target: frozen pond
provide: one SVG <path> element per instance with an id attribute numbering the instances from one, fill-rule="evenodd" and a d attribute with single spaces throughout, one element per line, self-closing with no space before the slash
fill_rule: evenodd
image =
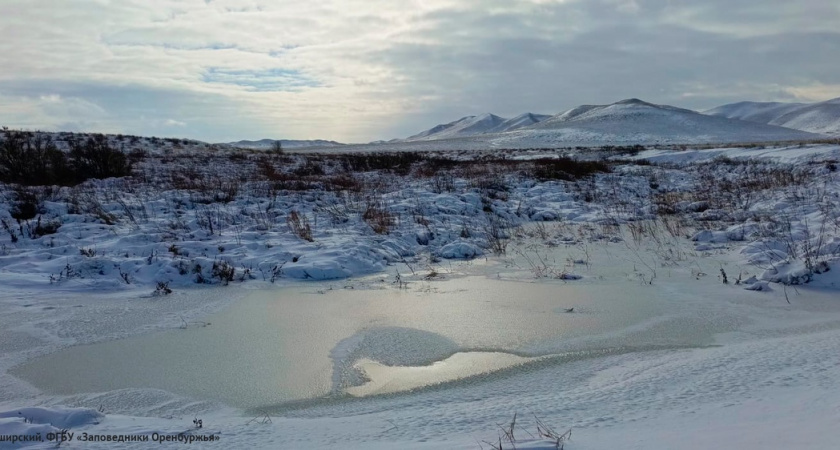
<path id="1" fill-rule="evenodd" d="M 727 330 L 727 325 L 709 326 L 709 319 L 682 313 L 656 289 L 631 283 L 535 283 L 495 280 L 481 276 L 412 284 L 410 290 L 386 289 L 326 289 L 328 285 L 311 285 L 254 292 L 222 312 L 206 319 L 211 325 L 191 324 L 184 328 L 96 344 L 72 347 L 16 367 L 10 372 L 52 395 L 100 392 L 126 388 L 156 388 L 200 399 L 209 399 L 245 408 L 331 396 L 361 396 L 404 391 L 552 359 L 551 355 L 584 354 L 603 351 L 634 351 L 652 348 L 711 344 L 712 333 Z"/>

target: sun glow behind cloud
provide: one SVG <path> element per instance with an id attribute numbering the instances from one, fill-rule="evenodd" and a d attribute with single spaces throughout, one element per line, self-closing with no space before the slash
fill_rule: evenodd
<path id="1" fill-rule="evenodd" d="M 840 95 L 828 87 L 840 86 L 840 37 L 833 27 L 840 22 L 840 8 L 817 0 L 791 3 L 778 0 L 747 2 L 652 0 L 484 1 L 418 0 L 397 2 L 353 0 L 299 1 L 149 0 L 9 0 L 0 7 L 0 57 L 5 62 L 0 72 L 0 124 L 30 128 L 82 130 L 184 136 L 212 141 L 263 137 L 360 141 L 401 136 L 468 114 L 487 112 L 508 115 L 529 111 L 554 113 L 581 103 L 603 103 L 631 97 L 701 109 L 734 100 L 782 100 Z"/>

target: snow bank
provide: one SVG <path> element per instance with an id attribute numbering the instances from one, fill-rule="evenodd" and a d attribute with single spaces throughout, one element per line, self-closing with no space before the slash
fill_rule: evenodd
<path id="1" fill-rule="evenodd" d="M 40 408 L 35 407 L 31 408 L 22 408 L 0 412 L 0 418 L 5 419 L 11 418 L 24 419 L 27 423 L 34 424 L 47 424 L 57 428 L 76 428 L 86 425 L 98 423 L 104 416 L 96 410 L 84 408 Z"/>
<path id="2" fill-rule="evenodd" d="M 20 437 L 19 442 L 12 442 L 8 441 L 0 442 L 0 448 L 13 448 L 46 443 L 50 442 L 47 434 L 55 433 L 91 425 L 99 424 L 104 415 L 94 409 L 80 408 L 69 408 L 57 407 L 47 408 L 31 407 L 0 411 L 0 436 L 13 437 Z M 41 441 L 22 440 L 24 436 L 30 438 L 40 435 Z"/>
<path id="3" fill-rule="evenodd" d="M 476 245 L 469 242 L 459 241 L 457 242 L 453 242 L 442 247 L 439 252 L 440 256 L 447 259 L 471 259 L 482 255 L 483 251 Z"/>

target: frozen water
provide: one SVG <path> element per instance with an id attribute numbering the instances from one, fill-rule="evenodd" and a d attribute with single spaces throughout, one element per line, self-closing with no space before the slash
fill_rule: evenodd
<path id="1" fill-rule="evenodd" d="M 72 347 L 15 368 L 12 372 L 50 393 L 72 394 L 134 388 L 157 388 L 201 399 L 216 400 L 235 406 L 248 407 L 345 394 L 351 388 L 394 375 L 387 367 L 418 367 L 431 365 L 439 370 L 400 369 L 411 375 L 406 383 L 388 391 L 414 388 L 484 373 L 528 361 L 529 357 L 573 351 L 656 344 L 708 344 L 710 333 L 700 333 L 685 339 L 695 319 L 685 316 L 679 326 L 662 326 L 675 320 L 665 301 L 642 287 L 513 282 L 474 277 L 432 282 L 427 289 L 325 290 L 320 294 L 299 287 L 256 292 L 215 316 L 173 330 L 109 342 Z M 379 387 L 352 390 L 359 395 L 382 391 Z M 566 314 L 564 309 L 576 306 L 580 313 Z M 650 326 L 651 334 L 641 332 Z"/>

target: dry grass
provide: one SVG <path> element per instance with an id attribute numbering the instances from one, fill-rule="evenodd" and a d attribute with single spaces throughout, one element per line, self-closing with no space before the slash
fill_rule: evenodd
<path id="1" fill-rule="evenodd" d="M 499 429 L 498 439 L 494 442 L 485 440 L 479 443 L 479 447 L 483 449 L 485 443 L 490 449 L 497 450 L 511 449 L 515 450 L 518 440 L 516 436 L 517 429 L 517 414 L 515 413 L 511 421 L 506 424 L 496 424 Z M 536 437 L 548 440 L 554 444 L 556 450 L 563 450 L 565 443 L 571 439 L 572 432 L 571 428 L 563 433 L 558 433 L 546 424 L 535 415 L 536 426 L 537 432 Z M 532 439 L 536 436 L 524 430 Z"/>
<path id="2" fill-rule="evenodd" d="M 294 210 L 289 213 L 287 219 L 287 223 L 291 232 L 302 239 L 310 242 L 314 242 L 314 239 L 312 235 L 312 228 L 306 216 Z"/>
<path id="3" fill-rule="evenodd" d="M 384 203 L 373 200 L 369 200 L 365 209 L 362 215 L 362 219 L 367 223 L 376 234 L 389 234 L 392 227 L 396 224 L 395 218 L 388 210 Z"/>

